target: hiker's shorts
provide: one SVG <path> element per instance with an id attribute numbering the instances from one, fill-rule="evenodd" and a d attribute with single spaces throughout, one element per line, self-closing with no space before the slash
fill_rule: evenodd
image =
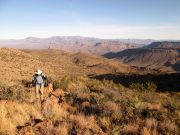
<path id="1" fill-rule="evenodd" d="M 41 98 L 41 100 L 43 100 L 44 92 L 44 84 L 36 84 L 36 98 L 39 98 L 37 99 Z"/>

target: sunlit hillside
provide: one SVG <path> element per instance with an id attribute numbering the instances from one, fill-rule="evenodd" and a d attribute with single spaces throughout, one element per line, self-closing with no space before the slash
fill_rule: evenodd
<path id="1" fill-rule="evenodd" d="M 80 134 L 87 135 L 114 135 L 118 134 L 127 135 L 137 135 L 178 134 L 180 122 L 180 98 L 178 82 L 179 74 L 166 74 L 166 78 L 172 78 L 176 81 L 165 80 L 167 85 L 158 80 L 163 80 L 162 75 L 150 70 L 142 70 L 131 67 L 113 60 L 106 59 L 102 57 L 78 53 L 71 53 L 53 49 L 45 50 L 23 50 L 0 48 L 0 77 L 0 134 L 5 135 L 76 135 Z M 31 83 L 32 76 L 37 68 L 41 68 L 48 77 L 49 86 L 45 88 L 45 96 L 44 101 L 38 102 L 35 97 L 35 90 Z M 159 77 L 162 79 L 157 79 Z"/>

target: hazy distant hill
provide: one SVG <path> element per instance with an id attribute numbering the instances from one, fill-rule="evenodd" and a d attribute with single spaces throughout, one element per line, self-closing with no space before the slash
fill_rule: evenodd
<path id="1" fill-rule="evenodd" d="M 147 46 L 140 48 L 124 50 L 124 51 L 116 53 L 111 52 L 104 55 L 105 57 L 113 59 L 116 59 L 124 63 L 128 64 L 132 66 L 143 67 L 153 69 L 157 69 L 163 71 L 180 71 L 180 42 L 171 42 L 165 41 L 167 42 L 154 42 L 151 44 Z"/>
<path id="2" fill-rule="evenodd" d="M 155 41 L 156 40 L 150 39 L 120 39 L 118 40 L 124 43 L 129 43 L 136 44 L 140 44 L 147 45 Z"/>
<path id="3" fill-rule="evenodd" d="M 144 45 L 146 45 L 152 42 L 154 40 L 149 39 L 145 40 L 135 39 L 101 39 L 84 37 L 74 36 L 54 36 L 56 37 L 45 38 L 41 38 L 29 37 L 25 39 L 15 40 L 1 40 L 0 43 L 0 47 L 8 47 L 22 49 L 39 49 L 56 48 L 67 51 L 80 52 L 90 53 L 97 54 L 104 54 L 110 52 L 116 52 L 121 51 L 127 49 L 141 47 Z"/>

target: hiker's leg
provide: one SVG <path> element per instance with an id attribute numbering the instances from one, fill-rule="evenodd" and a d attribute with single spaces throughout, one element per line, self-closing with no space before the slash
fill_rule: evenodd
<path id="1" fill-rule="evenodd" d="M 39 92 L 40 86 L 38 85 L 36 85 L 36 98 L 39 99 Z"/>
<path id="2" fill-rule="evenodd" d="M 41 93 L 41 100 L 43 100 L 44 96 L 44 85 L 41 85 L 40 91 Z"/>

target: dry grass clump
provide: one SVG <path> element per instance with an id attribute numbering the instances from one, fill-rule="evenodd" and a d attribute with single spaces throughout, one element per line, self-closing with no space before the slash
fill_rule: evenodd
<path id="1" fill-rule="evenodd" d="M 50 106 L 52 107 L 48 109 L 50 109 L 49 112 L 51 109 L 51 114 L 48 115 L 50 115 L 49 118 L 53 120 L 54 119 L 62 120 L 67 118 L 68 116 L 68 112 L 59 105 L 55 104 L 52 106 Z"/>
<path id="2" fill-rule="evenodd" d="M 111 122 L 109 117 L 107 115 L 106 117 L 102 117 L 102 119 L 100 116 L 98 123 L 101 128 L 103 132 L 110 133 L 112 127 L 111 126 Z"/>
<path id="3" fill-rule="evenodd" d="M 32 118 L 41 118 L 41 115 L 37 108 L 29 104 L 23 103 L 18 103 L 15 101 L 1 100 L 0 103 L 0 115 L 1 127 L 5 127 L 4 128 L 0 128 L 1 132 L 3 132 L 8 131 L 7 134 L 11 134 L 9 132 L 14 132 L 13 134 L 17 133 L 16 132 L 16 126 L 23 125 Z"/>
<path id="4" fill-rule="evenodd" d="M 93 134 L 97 134 L 101 132 L 101 130 L 97 124 L 97 122 L 94 116 L 84 116 L 83 114 L 80 114 L 76 115 L 71 115 L 70 118 L 73 122 L 73 125 L 78 133 L 81 134 L 85 132 L 88 132 L 89 131 L 93 133 Z"/>
<path id="5" fill-rule="evenodd" d="M 111 117 L 109 118 L 112 118 L 112 121 L 117 122 L 119 122 L 122 116 L 121 113 L 121 109 L 119 105 L 111 101 L 108 101 L 108 103 L 107 101 L 103 107 L 104 107 L 104 112 L 106 116 L 110 115 Z"/>
<path id="6" fill-rule="evenodd" d="M 56 129 L 55 134 L 60 135 L 69 135 L 69 125 L 65 123 L 61 125 Z"/>
<path id="7" fill-rule="evenodd" d="M 146 127 L 145 127 L 141 130 L 141 134 L 144 135 L 158 135 L 157 131 L 156 130 L 152 130 Z"/>
<path id="8" fill-rule="evenodd" d="M 10 123 L 8 119 L 0 117 L 0 134 L 3 135 L 12 135 L 16 133 L 15 124 L 14 126 L 11 122 Z"/>
<path id="9" fill-rule="evenodd" d="M 138 132 L 139 126 L 135 124 L 127 124 L 129 125 L 124 125 L 122 129 L 120 131 L 121 134 L 126 135 L 134 135 L 138 134 Z"/>

